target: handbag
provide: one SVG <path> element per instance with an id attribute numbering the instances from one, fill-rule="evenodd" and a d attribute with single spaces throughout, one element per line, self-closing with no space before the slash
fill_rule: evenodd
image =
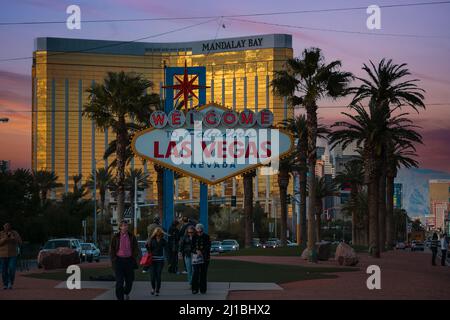
<path id="1" fill-rule="evenodd" d="M 145 253 L 140 260 L 140 266 L 145 267 L 147 267 L 151 265 L 152 263 L 152 254 L 150 253 Z"/>
<path id="2" fill-rule="evenodd" d="M 194 265 L 200 264 L 204 263 L 204 260 L 202 255 L 197 254 L 193 253 L 192 256 L 192 262 L 190 262 Z"/>

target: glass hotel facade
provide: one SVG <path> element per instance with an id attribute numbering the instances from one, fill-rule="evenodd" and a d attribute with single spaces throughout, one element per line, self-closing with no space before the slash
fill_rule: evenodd
<path id="1" fill-rule="evenodd" d="M 285 60 L 293 57 L 292 36 L 285 34 L 273 34 L 192 42 L 166 43 L 125 42 L 58 38 L 36 38 L 32 71 L 33 91 L 32 146 L 32 168 L 36 170 L 43 169 L 54 171 L 63 187 L 56 191 L 57 196 L 73 189 L 72 176 L 82 174 L 84 182 L 95 169 L 108 166 L 111 159 L 103 160 L 103 154 L 109 142 L 115 138 L 112 132 L 98 130 L 93 122 L 81 115 L 88 96 L 85 90 L 95 83 L 101 83 L 108 71 L 122 71 L 139 73 L 154 83 L 152 91 L 163 96 L 164 67 L 179 66 L 205 66 L 207 71 L 207 101 L 214 101 L 240 111 L 246 106 L 255 110 L 267 107 L 273 111 L 276 123 L 293 114 L 292 110 L 287 108 L 285 99 L 273 95 L 269 85 L 275 71 L 283 69 Z M 271 203 L 279 202 L 278 194 L 277 177 L 257 175 L 255 179 L 255 197 L 268 212 L 273 211 Z M 175 182 L 175 200 L 198 200 L 199 183 L 185 176 Z M 238 202 L 242 204 L 243 191 L 242 180 L 238 177 L 209 188 L 211 195 L 226 196 L 236 195 Z M 150 175 L 151 185 L 144 195 L 147 200 L 156 200 L 156 176 L 151 163 L 144 164 L 141 158 L 133 158 L 129 166 L 133 168 L 141 168 Z"/>

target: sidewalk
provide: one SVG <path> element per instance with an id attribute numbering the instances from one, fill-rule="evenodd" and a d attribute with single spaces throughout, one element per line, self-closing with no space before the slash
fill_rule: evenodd
<path id="1" fill-rule="evenodd" d="M 228 299 L 235 300 L 252 298 L 257 300 L 268 299 L 272 300 L 281 299 L 406 299 L 450 299 L 450 268 L 431 265 L 431 254 L 426 252 L 391 251 L 382 253 L 382 258 L 376 259 L 364 254 L 360 254 L 359 271 L 339 273 L 337 279 L 323 279 L 293 282 L 279 285 L 285 290 L 279 291 L 252 292 L 246 291 L 230 292 Z M 264 263 L 270 263 L 271 258 L 273 263 L 305 265 L 312 266 L 308 262 L 298 257 L 278 257 L 274 261 L 273 257 L 222 257 L 219 259 L 236 259 Z M 379 265 L 381 270 L 381 290 L 367 290 L 366 282 L 369 275 L 365 271 L 369 265 Z M 328 261 L 317 264 L 322 267 L 332 265 L 336 265 L 336 261 Z"/>

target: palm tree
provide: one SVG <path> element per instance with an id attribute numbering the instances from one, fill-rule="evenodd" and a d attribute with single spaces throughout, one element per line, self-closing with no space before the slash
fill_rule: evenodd
<path id="1" fill-rule="evenodd" d="M 126 171 L 126 177 L 125 181 L 126 189 L 129 193 L 130 204 L 134 202 L 135 192 L 135 179 L 137 179 L 137 191 L 142 191 L 148 188 L 150 183 L 149 178 L 148 180 L 148 175 L 144 173 L 142 169 L 131 169 Z"/>
<path id="2" fill-rule="evenodd" d="M 344 165 L 344 170 L 337 175 L 335 179 L 337 183 L 341 186 L 341 190 L 344 187 L 350 187 L 350 196 L 349 203 L 356 203 L 358 195 L 361 190 L 363 183 L 363 176 L 362 163 L 360 159 L 355 159 L 348 162 Z M 354 209 L 356 210 L 350 211 L 352 219 L 352 244 L 361 244 L 356 240 L 360 238 L 357 235 L 357 226 L 360 222 L 357 220 L 358 216 L 357 208 L 355 206 Z"/>
<path id="3" fill-rule="evenodd" d="M 368 196 L 366 191 L 363 189 L 353 198 L 352 198 L 347 202 L 343 204 L 342 208 L 343 214 L 351 215 L 353 221 L 353 215 L 356 215 L 355 221 L 356 221 L 354 226 L 352 225 L 355 229 L 355 236 L 352 235 L 352 243 L 355 245 L 363 245 L 367 246 L 369 242 L 369 218 L 367 214 L 368 212 Z"/>
<path id="4" fill-rule="evenodd" d="M 137 129 L 139 128 L 139 124 L 147 122 L 151 111 L 150 105 L 159 104 L 159 99 L 158 95 L 154 94 L 147 95 L 147 90 L 153 87 L 153 83 L 149 80 L 145 80 L 142 76 L 121 71 L 117 73 L 113 72 L 108 72 L 103 84 L 95 84 L 86 91 L 89 93 L 89 101 L 84 107 L 83 114 L 94 121 L 99 128 L 103 130 L 110 128 L 116 135 L 117 187 L 117 204 L 118 220 L 122 218 L 124 210 L 125 192 L 125 170 L 127 154 L 127 145 L 129 145 L 130 135 L 129 128 L 133 126 L 137 123 Z"/>
<path id="5" fill-rule="evenodd" d="M 377 66 L 370 60 L 370 66 L 364 64 L 362 69 L 367 73 L 369 79 L 356 78 L 363 82 L 358 88 L 354 88 L 355 96 L 352 102 L 353 105 L 361 102 L 367 98 L 376 108 L 381 109 L 385 112 L 405 106 L 412 107 L 416 112 L 420 108 L 425 108 L 423 90 L 416 85 L 417 79 L 408 80 L 404 80 L 407 76 L 411 75 L 405 64 L 395 65 L 392 60 L 382 59 Z M 384 145 L 382 151 L 379 180 L 379 192 L 378 207 L 380 239 L 380 247 L 384 250 L 386 239 L 386 216 L 387 212 L 386 203 L 386 177 L 387 145 Z"/>
<path id="6" fill-rule="evenodd" d="M 251 248 L 252 232 L 252 227 L 253 205 L 253 179 L 256 175 L 256 171 L 252 170 L 243 174 L 244 196 L 244 209 L 245 231 L 245 248 Z"/>
<path id="7" fill-rule="evenodd" d="M 336 98 L 344 95 L 348 93 L 347 87 L 352 77 L 350 73 L 338 71 L 341 66 L 341 61 L 334 61 L 326 65 L 320 49 L 310 48 L 303 51 L 301 58 L 288 59 L 285 70 L 277 72 L 272 82 L 274 93 L 280 96 L 287 96 L 291 105 L 296 106 L 300 105 L 304 107 L 307 113 L 308 143 L 307 161 L 308 165 L 308 183 L 312 187 L 311 198 L 315 199 L 315 175 L 317 129 L 318 125 L 317 118 L 317 103 L 319 99 L 327 97 Z M 317 261 L 315 244 L 314 229 L 314 224 L 315 208 L 314 201 L 310 201 L 308 208 L 308 231 L 308 243 L 309 261 Z M 300 93 L 297 97 L 296 93 Z"/>
<path id="8" fill-rule="evenodd" d="M 323 212 L 323 200 L 325 197 L 334 196 L 336 193 L 336 185 L 333 180 L 328 180 L 324 177 L 316 177 L 316 182 L 314 186 L 316 188 L 315 193 L 315 198 L 314 203 L 316 211 L 316 237 L 317 241 L 320 241 L 321 235 L 321 216 Z M 311 189 L 308 185 L 308 194 Z"/>
<path id="9" fill-rule="evenodd" d="M 417 156 L 415 152 L 415 147 L 406 143 L 401 144 L 397 143 L 396 145 L 388 145 L 386 176 L 386 244 L 389 249 L 393 248 L 395 239 L 394 214 L 393 202 L 394 188 L 394 180 L 397 175 L 398 168 L 402 167 L 409 168 L 418 166 L 418 162 L 413 157 Z"/>
<path id="10" fill-rule="evenodd" d="M 59 177 L 53 172 L 45 170 L 38 170 L 33 172 L 33 176 L 34 182 L 39 192 L 40 197 L 41 201 L 41 205 L 45 204 L 47 200 L 48 192 L 55 188 L 61 187 L 63 185 L 57 182 Z"/>
<path id="11" fill-rule="evenodd" d="M 85 185 L 92 191 L 94 190 L 94 185 L 96 190 L 98 190 L 100 197 L 100 205 L 101 211 L 103 216 L 107 216 L 105 214 L 106 208 L 105 204 L 106 200 L 106 192 L 111 188 L 113 183 L 114 183 L 114 179 L 112 174 L 110 170 L 105 168 L 100 168 L 96 170 L 96 175 L 95 180 L 92 174 L 89 177 Z M 96 181 L 96 185 L 94 184 L 94 180 Z"/>
<path id="12" fill-rule="evenodd" d="M 351 119 L 351 122 L 342 121 L 334 123 L 333 127 L 341 127 L 332 133 L 331 138 L 331 142 L 334 147 L 337 143 L 341 143 L 344 150 L 350 143 L 355 142 L 361 150 L 365 176 L 365 182 L 367 186 L 369 210 L 369 221 L 370 251 L 374 257 L 380 257 L 378 210 L 379 184 L 381 171 L 382 161 L 385 150 L 384 148 L 387 142 L 401 142 L 409 141 L 410 143 L 420 141 L 420 136 L 413 130 L 417 127 L 412 125 L 412 121 L 406 117 L 408 113 L 403 113 L 393 116 L 392 114 L 393 110 L 389 111 L 377 107 L 374 103 L 370 103 L 367 111 L 362 105 L 353 105 L 352 109 L 357 112 L 355 116 L 345 112 L 341 113 Z"/>
<path id="13" fill-rule="evenodd" d="M 295 158 L 292 154 L 279 162 L 278 179 L 279 193 L 280 197 L 281 219 L 281 234 L 280 238 L 282 246 L 286 246 L 287 242 L 287 216 L 288 212 L 287 199 L 288 192 L 287 191 L 289 183 L 290 177 L 290 173 L 293 167 Z"/>
<path id="14" fill-rule="evenodd" d="M 300 243 L 305 243 L 307 238 L 306 213 L 307 183 L 307 148 L 308 139 L 307 130 L 307 123 L 305 115 L 300 115 L 293 118 L 284 120 L 280 124 L 281 127 L 289 131 L 297 141 L 296 149 L 294 154 L 294 158 L 290 162 L 291 171 L 298 173 L 299 177 L 300 192 Z M 330 132 L 328 128 L 318 124 L 317 132 L 317 136 L 325 139 Z"/>

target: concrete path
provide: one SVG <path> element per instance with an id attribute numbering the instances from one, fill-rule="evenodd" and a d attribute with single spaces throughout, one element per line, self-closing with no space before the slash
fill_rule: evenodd
<path id="1" fill-rule="evenodd" d="M 163 282 L 159 296 L 153 296 L 150 294 L 151 286 L 149 281 L 135 281 L 130 296 L 131 300 L 226 300 L 228 295 L 229 291 L 273 291 L 284 290 L 275 283 L 259 283 L 237 282 L 208 282 L 208 290 L 206 294 L 200 294 L 193 295 L 187 284 L 183 282 Z M 82 289 L 102 289 L 107 291 L 94 298 L 94 300 L 116 300 L 114 287 L 116 283 L 108 281 L 83 281 L 81 285 Z M 55 288 L 61 289 L 66 287 L 65 282 L 60 282 Z"/>

